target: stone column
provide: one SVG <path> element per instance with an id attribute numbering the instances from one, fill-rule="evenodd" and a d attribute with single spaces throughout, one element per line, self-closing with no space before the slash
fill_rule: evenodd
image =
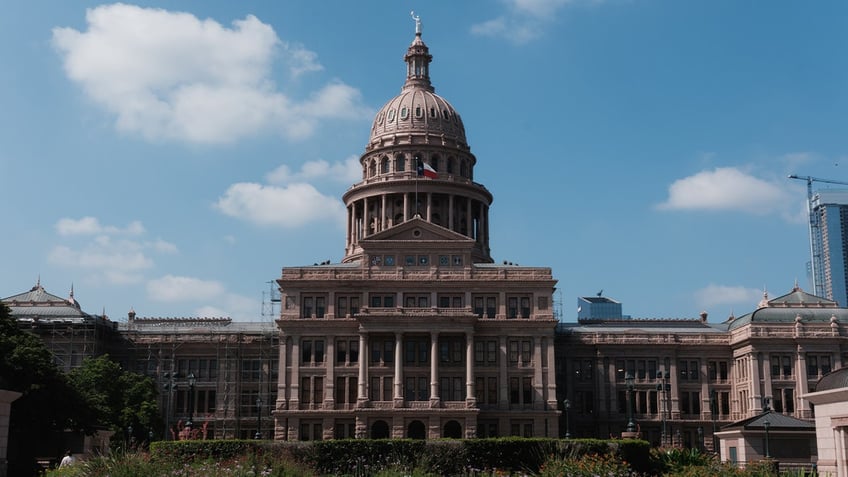
<path id="1" fill-rule="evenodd" d="M 282 410 L 287 409 L 287 401 L 286 397 L 287 383 L 286 365 L 288 344 L 288 336 L 284 335 L 280 337 L 278 368 L 277 397 L 276 408 Z"/>
<path id="2" fill-rule="evenodd" d="M 806 362 L 806 356 L 805 351 L 801 345 L 798 345 L 796 352 L 796 391 L 793 397 L 796 401 L 795 412 L 795 417 L 805 418 L 809 418 L 811 413 L 809 402 L 801 397 L 809 392 L 808 387 L 808 378 Z"/>
<path id="3" fill-rule="evenodd" d="M 323 363 L 325 368 L 324 393 L 324 399 L 323 408 L 331 410 L 335 408 L 335 375 L 334 371 L 335 363 L 335 335 L 326 335 L 326 355 Z"/>
<path id="4" fill-rule="evenodd" d="M 370 216 L 368 208 L 369 204 L 368 203 L 368 197 L 363 198 L 363 226 L 362 237 L 364 238 L 370 235 L 369 230 L 370 232 Z"/>
<path id="5" fill-rule="evenodd" d="M 403 193 L 403 217 L 404 221 L 408 221 L 409 219 L 409 193 Z"/>
<path id="6" fill-rule="evenodd" d="M 449 230 L 454 230 L 454 194 L 449 194 L 448 221 L 448 226 Z"/>
<path id="7" fill-rule="evenodd" d="M 7 459 L 8 435 L 11 410 L 11 403 L 20 397 L 22 393 L 6 390 L 0 390 L 0 477 L 7 477 Z"/>
<path id="8" fill-rule="evenodd" d="M 368 332 L 361 331 L 359 337 L 359 348 L 360 350 L 358 366 L 358 391 L 357 406 L 360 407 L 368 400 L 367 387 L 367 370 L 369 349 L 368 342 Z"/>
<path id="9" fill-rule="evenodd" d="M 402 407 L 404 402 L 403 386 L 402 359 L 402 340 L 403 334 L 399 332 L 395 332 L 394 366 L 393 386 L 394 388 L 393 392 L 394 406 L 397 407 Z"/>
<path id="10" fill-rule="evenodd" d="M 534 389 L 533 409 L 544 409 L 545 403 L 543 399 L 543 372 L 541 363 L 542 361 L 542 354 L 541 337 L 537 336 L 533 336 L 533 355 L 531 358 L 531 364 L 534 369 L 533 385 Z"/>
<path id="11" fill-rule="evenodd" d="M 426 197 L 426 220 L 427 222 L 431 222 L 432 214 L 432 193 L 427 192 L 429 193 L 425 193 Z"/>
<path id="12" fill-rule="evenodd" d="M 762 409 L 763 400 L 763 396 L 761 388 L 760 367 L 760 363 L 758 354 L 751 353 L 749 365 L 750 365 L 752 388 L 751 400 L 749 406 L 749 415 L 753 415 L 758 414 L 758 410 Z"/>
<path id="13" fill-rule="evenodd" d="M 676 420 L 680 419 L 679 400 L 679 378 L 676 353 L 669 358 L 670 368 L 671 399 L 671 419 Z"/>
<path id="14" fill-rule="evenodd" d="M 772 385 L 770 356 L 767 352 L 763 355 L 764 383 L 764 387 L 763 396 L 768 397 L 773 399 L 772 393 L 773 393 Z M 778 365 L 780 364 L 778 361 Z M 779 362 L 779 356 L 778 359 Z"/>
<path id="15" fill-rule="evenodd" d="M 546 378 L 547 382 L 546 399 L 549 407 L 553 409 L 557 408 L 555 361 L 554 337 L 544 337 L 546 345 L 547 360 L 546 364 L 547 376 Z M 600 412 L 601 405 L 597 405 L 596 412 Z M 598 394 L 599 398 L 598 403 L 602 403 L 603 401 Z M 596 378 L 592 377 L 594 383 L 598 382 Z"/>
<path id="16" fill-rule="evenodd" d="M 474 226 L 472 212 L 472 200 L 469 198 L 466 203 L 466 209 L 467 237 L 475 238 L 474 230 Z"/>
<path id="17" fill-rule="evenodd" d="M 384 192 L 381 196 L 382 201 L 381 202 L 380 226 L 379 229 L 380 231 L 385 230 L 386 226 L 387 195 Z"/>
<path id="18" fill-rule="evenodd" d="M 431 338 L 431 345 L 430 388 L 430 407 L 438 407 L 440 402 L 439 387 L 439 378 L 438 365 L 439 361 L 438 344 L 438 338 L 439 336 L 437 332 L 431 332 L 430 336 Z"/>
<path id="19" fill-rule="evenodd" d="M 465 332 L 466 346 L 466 407 L 476 407 L 476 398 L 474 376 L 474 346 L 473 333 L 469 332 Z"/>
<path id="20" fill-rule="evenodd" d="M 300 335 L 292 335 L 292 352 L 291 373 L 289 400 L 289 409 L 297 410 L 299 407 L 299 390 L 300 344 Z"/>

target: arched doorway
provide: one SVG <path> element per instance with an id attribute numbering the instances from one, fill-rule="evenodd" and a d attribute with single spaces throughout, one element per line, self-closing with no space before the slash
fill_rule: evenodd
<path id="1" fill-rule="evenodd" d="M 385 439 L 390 438 L 389 427 L 386 421 L 381 420 L 377 420 L 372 424 L 371 429 L 371 439 Z"/>
<path id="2" fill-rule="evenodd" d="M 411 439 L 426 439 L 426 427 L 422 421 L 416 420 L 409 424 L 407 433 L 407 437 Z"/>
<path id="3" fill-rule="evenodd" d="M 462 438 L 462 428 L 460 424 L 456 420 L 452 420 L 447 422 L 444 426 L 443 430 L 442 437 L 447 438 L 453 438 L 457 439 Z"/>

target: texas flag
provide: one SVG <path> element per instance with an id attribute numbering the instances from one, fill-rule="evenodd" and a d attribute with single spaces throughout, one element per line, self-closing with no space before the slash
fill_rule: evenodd
<path id="1" fill-rule="evenodd" d="M 423 176 L 434 179 L 438 177 L 438 174 L 436 170 L 432 168 L 429 164 L 422 162 L 424 161 L 419 160 L 417 166 L 417 176 Z"/>

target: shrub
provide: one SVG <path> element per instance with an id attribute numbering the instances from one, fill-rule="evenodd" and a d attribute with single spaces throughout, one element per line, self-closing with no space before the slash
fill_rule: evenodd
<path id="1" fill-rule="evenodd" d="M 557 477 L 561 476 L 578 477 L 587 477 L 608 476 L 613 477 L 624 476 L 628 476 L 632 474 L 630 467 L 618 458 L 610 454 L 596 455 L 590 454 L 575 458 L 554 457 L 543 464 L 539 472 L 540 477 Z"/>

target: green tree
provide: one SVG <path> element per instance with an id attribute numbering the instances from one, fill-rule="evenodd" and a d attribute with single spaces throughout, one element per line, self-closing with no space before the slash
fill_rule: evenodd
<path id="1" fill-rule="evenodd" d="M 77 429 L 82 425 L 84 406 L 73 388 L 69 386 L 66 378 L 53 363 L 52 355 L 40 338 L 20 327 L 5 304 L 0 303 L 0 388 L 19 392 L 23 395 L 11 404 L 8 457 L 9 463 L 9 475 L 31 475 L 38 457 L 59 457 L 63 450 L 56 436 L 66 429 Z"/>
<path id="2" fill-rule="evenodd" d="M 83 361 L 82 366 L 71 371 L 69 377 L 71 384 L 82 397 L 93 414 L 90 420 L 98 426 L 110 428 L 121 435 L 132 427 L 133 437 L 138 441 L 146 440 L 148 431 L 154 430 L 159 431 L 161 426 L 157 401 L 157 388 L 154 381 L 149 377 L 123 370 L 119 364 L 109 359 L 108 354 L 95 358 L 89 358 Z"/>

